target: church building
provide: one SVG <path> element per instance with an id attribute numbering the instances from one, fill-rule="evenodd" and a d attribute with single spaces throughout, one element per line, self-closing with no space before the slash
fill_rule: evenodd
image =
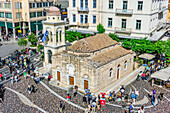
<path id="1" fill-rule="evenodd" d="M 115 83 L 116 81 L 121 79 L 129 74 L 133 71 L 133 63 L 134 59 L 133 52 L 129 50 L 124 49 L 120 44 L 108 36 L 104 34 L 98 34 L 94 36 L 91 36 L 87 38 L 81 39 L 69 45 L 69 44 L 65 42 L 65 22 L 61 20 L 61 15 L 57 7 L 51 7 L 47 15 L 47 20 L 43 22 L 44 32 L 48 31 L 49 36 L 48 37 L 48 41 L 45 45 L 44 49 L 45 57 L 45 61 L 44 66 L 51 66 L 52 72 L 52 77 L 53 77 L 52 81 L 62 86 L 67 87 L 73 86 L 77 85 L 80 91 L 84 91 L 84 89 L 90 89 L 93 93 L 101 91 L 108 86 Z"/>

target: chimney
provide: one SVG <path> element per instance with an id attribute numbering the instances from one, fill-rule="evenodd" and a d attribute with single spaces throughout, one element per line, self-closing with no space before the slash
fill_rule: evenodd
<path id="1" fill-rule="evenodd" d="M 54 0 L 53 4 L 54 3 L 55 6 L 57 1 L 58 0 Z"/>

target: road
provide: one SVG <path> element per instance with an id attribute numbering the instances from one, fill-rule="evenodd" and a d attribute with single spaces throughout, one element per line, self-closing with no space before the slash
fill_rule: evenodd
<path id="1" fill-rule="evenodd" d="M 12 53 L 16 50 L 20 50 L 23 48 L 19 46 L 18 46 L 17 42 L 11 41 L 7 42 L 2 42 L 2 44 L 4 45 L 0 46 L 0 57 L 2 57 L 2 58 L 7 56 L 11 54 L 9 53 Z"/>

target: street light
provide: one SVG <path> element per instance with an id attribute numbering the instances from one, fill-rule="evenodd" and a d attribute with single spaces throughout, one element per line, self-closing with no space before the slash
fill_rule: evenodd
<path id="1" fill-rule="evenodd" d="M 18 0 L 18 9 L 19 21 L 19 27 L 21 32 L 21 28 L 20 17 L 21 16 L 19 11 L 20 5 L 20 0 Z M 19 36 L 20 38 L 20 34 L 19 32 Z"/>

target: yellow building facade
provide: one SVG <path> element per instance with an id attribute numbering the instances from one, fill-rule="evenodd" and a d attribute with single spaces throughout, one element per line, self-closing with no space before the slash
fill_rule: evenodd
<path id="1" fill-rule="evenodd" d="M 170 0 L 169 1 L 168 5 L 167 18 L 168 23 L 170 20 Z"/>
<path id="2" fill-rule="evenodd" d="M 53 5 L 54 0 L 0 0 L 0 35 L 1 37 L 2 33 L 5 35 L 10 34 L 14 34 L 14 38 L 16 33 L 17 34 L 18 34 L 18 30 L 22 29 L 22 34 L 25 34 L 29 32 L 33 32 L 38 34 L 38 31 L 42 30 L 43 28 L 41 21 L 45 20 L 46 18 L 46 11 L 47 11 L 49 7 Z"/>

